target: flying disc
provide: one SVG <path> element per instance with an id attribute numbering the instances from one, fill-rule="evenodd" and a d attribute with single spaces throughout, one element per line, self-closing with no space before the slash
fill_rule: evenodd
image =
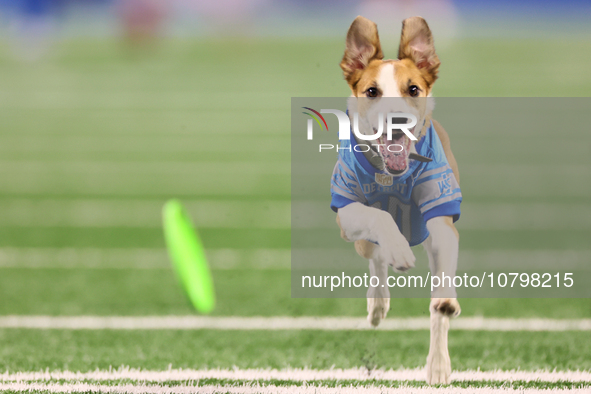
<path id="1" fill-rule="evenodd" d="M 183 206 L 178 200 L 173 199 L 166 202 L 163 208 L 163 224 L 165 240 L 170 258 L 183 288 L 191 303 L 198 312 L 206 314 L 211 312 L 215 305 L 215 296 L 212 276 L 207 261 L 203 246 L 196 231 L 193 227 L 190 219 Z"/>

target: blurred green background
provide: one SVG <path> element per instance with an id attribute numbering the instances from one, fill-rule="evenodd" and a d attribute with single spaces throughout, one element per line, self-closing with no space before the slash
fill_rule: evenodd
<path id="1" fill-rule="evenodd" d="M 213 266 L 219 302 L 216 315 L 270 315 L 349 314 L 364 315 L 363 300 L 290 300 L 289 280 L 290 214 L 290 97 L 295 96 L 340 96 L 348 94 L 338 66 L 343 46 L 342 40 L 273 39 L 245 40 L 177 40 L 165 41 L 148 53 L 130 54 L 119 42 L 89 40 L 64 42 L 50 59 L 28 65 L 12 60 L 4 50 L 0 63 L 0 267 L 0 314 L 178 314 L 191 313 L 168 265 L 160 224 L 160 209 L 166 198 L 177 197 L 186 202 L 200 230 Z M 562 42 L 527 40 L 496 40 L 478 41 L 465 39 L 439 52 L 442 60 L 441 78 L 435 89 L 436 96 L 576 96 L 591 91 L 591 75 L 584 72 L 591 61 L 591 43 L 586 41 Z M 568 231 L 563 228 L 523 232 L 488 229 L 462 231 L 461 250 L 521 249 L 527 254 L 543 239 L 549 250 L 588 253 L 589 227 Z M 574 164 L 589 173 L 589 142 L 568 141 L 577 155 L 556 162 L 557 175 Z M 589 300 L 575 300 L 560 308 L 548 308 L 548 300 L 530 302 L 547 306 L 540 313 L 564 317 L 590 316 Z M 491 300 L 464 309 L 465 314 L 511 314 L 510 302 Z M 583 191 L 567 197 L 557 209 L 573 203 L 589 207 L 589 183 L 583 179 Z M 393 313 L 423 314 L 425 300 L 413 300 L 395 306 Z M 479 157 L 459 158 L 460 170 L 479 165 Z M 542 193 L 537 199 L 524 199 L 513 203 L 549 202 Z M 387 54 L 394 54 L 394 48 L 385 48 Z M 564 56 L 553 58 L 550 54 L 559 52 Z"/>
<path id="2" fill-rule="evenodd" d="M 360 8 L 352 6 L 320 26 L 306 3 L 296 14 L 305 22 L 299 30 L 298 18 L 286 18 L 285 30 L 271 20 L 262 29 L 254 16 L 242 24 L 227 22 L 193 34 L 179 32 L 137 38 L 132 34 L 76 34 L 85 18 L 65 25 L 63 34 L 54 36 L 44 53 L 22 56 L 19 37 L 3 40 L 0 55 L 0 314 L 104 315 L 193 314 L 177 284 L 165 253 L 159 213 L 164 200 L 175 196 L 186 203 L 199 228 L 213 268 L 218 299 L 217 315 L 365 315 L 365 300 L 290 299 L 290 98 L 300 96 L 345 96 L 349 93 L 338 66 L 342 54 L 346 29 Z M 435 41 L 442 64 L 434 93 L 438 97 L 534 96 L 585 97 L 591 90 L 591 43 L 585 22 L 563 29 L 575 14 L 546 25 L 543 18 L 521 16 L 531 24 L 510 25 L 510 17 L 488 18 L 486 9 L 462 11 L 460 4 L 454 20 L 458 31 L 435 30 Z M 541 242 L 558 259 L 570 253 L 578 259 L 589 258 L 589 226 L 530 229 L 527 233 L 496 228 L 462 229 L 461 250 L 467 254 L 510 250 L 530 257 Z M 591 317 L 590 300 L 489 300 L 463 300 L 464 315 Z M 572 204 L 583 207 L 582 215 L 589 215 L 589 140 L 564 139 L 557 129 L 556 143 L 574 154 L 554 161 L 555 177 L 577 167 L 582 175 L 582 189 L 563 193 L 559 204 L 542 193 L 535 198 L 507 200 L 516 209 L 531 203 L 548 204 L 559 217 Z M 384 27 L 382 35 L 386 57 L 395 57 L 401 14 L 390 14 L 395 23 Z M 394 303 L 391 315 L 426 315 L 426 300 L 407 300 Z M 459 157 L 460 171 L 480 165 L 478 156 Z M 464 202 L 465 210 L 476 209 L 475 203 L 500 203 L 484 199 Z M 472 142 L 485 150 L 486 135 L 480 140 L 476 130 Z M 454 132 L 448 129 L 455 147 Z M 446 26 L 440 19 L 434 26 Z"/>

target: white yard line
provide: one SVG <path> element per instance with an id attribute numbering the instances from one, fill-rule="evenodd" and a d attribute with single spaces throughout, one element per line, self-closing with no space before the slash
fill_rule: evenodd
<path id="1" fill-rule="evenodd" d="M 19 392 L 27 392 L 34 390 L 55 393 L 89 392 L 118 393 L 183 394 L 196 393 L 211 394 L 215 393 L 258 394 L 290 394 L 294 393 L 311 394 L 405 394 L 411 393 L 416 394 L 483 394 L 512 393 L 529 394 L 566 392 L 576 394 L 588 394 L 588 388 L 580 389 L 555 389 L 549 390 L 526 388 L 528 389 L 498 388 L 489 387 L 481 388 L 470 388 L 446 387 L 439 388 L 425 387 L 418 388 L 413 387 L 384 388 L 379 386 L 369 387 L 341 387 L 333 388 L 310 386 L 277 386 L 273 385 L 265 386 L 250 385 L 232 386 L 211 385 L 198 387 L 192 386 L 153 386 L 140 384 L 136 385 L 128 384 L 112 386 L 82 383 L 62 384 L 27 383 L 9 383 L 0 385 L 0 391 L 9 390 Z"/>
<path id="2" fill-rule="evenodd" d="M 125 379 L 136 381 L 161 382 L 172 381 L 187 381 L 203 379 L 266 380 L 310 381 L 319 380 L 375 380 L 408 381 L 408 380 L 425 381 L 425 368 L 389 370 L 375 370 L 370 373 L 365 368 L 335 369 L 322 370 L 291 368 L 279 370 L 275 369 L 205 369 L 201 370 L 181 369 L 172 369 L 161 371 L 138 370 L 127 368 L 121 368 L 117 370 L 110 370 L 86 372 L 59 371 L 51 372 L 20 372 L 0 374 L 0 382 L 38 381 L 61 380 L 75 381 L 86 380 L 107 381 Z M 555 382 L 560 381 L 583 382 L 591 382 L 591 371 L 537 371 L 505 370 L 483 371 L 468 370 L 466 371 L 454 371 L 451 378 L 455 381 L 533 381 Z"/>
<path id="3" fill-rule="evenodd" d="M 214 317 L 192 316 L 157 316 L 135 317 L 109 316 L 78 316 L 74 317 L 52 316 L 1 316 L 0 321 L 0 328 L 95 330 L 161 330 L 166 329 L 187 330 L 204 329 L 227 330 L 318 330 L 329 331 L 352 330 L 374 330 L 363 317 Z M 458 330 L 507 331 L 591 331 L 591 319 L 581 319 L 563 320 L 534 318 L 530 319 L 462 317 L 451 321 L 451 328 Z M 428 330 L 430 325 L 428 316 L 416 318 L 386 318 L 376 330 L 392 331 L 407 330 Z"/>
<path id="4" fill-rule="evenodd" d="M 385 388 L 372 382 L 366 387 L 356 387 L 318 388 L 319 381 L 325 380 L 338 381 L 348 380 L 361 382 L 371 380 L 400 381 L 424 381 L 425 373 L 424 368 L 391 370 L 375 370 L 370 373 L 364 368 L 319 370 L 307 369 L 238 369 L 184 370 L 146 371 L 122 368 L 117 370 L 85 372 L 87 373 L 65 371 L 45 372 L 21 372 L 0 374 L 0 390 L 26 391 L 31 390 L 47 390 L 51 392 L 64 392 L 81 391 L 125 393 L 188 393 L 196 392 L 269 393 L 407 393 L 493 393 L 511 392 L 530 393 L 546 392 L 548 390 L 532 389 L 493 388 L 491 387 L 462 389 L 457 387 L 438 388 L 414 387 Z M 514 381 L 537 382 L 591 382 L 591 372 L 587 371 L 453 371 L 452 381 L 475 381 L 510 382 Z M 195 382 L 202 379 L 223 379 L 244 381 L 244 384 L 193 386 Z M 254 381 L 269 381 L 278 380 L 307 383 L 299 386 L 288 383 L 284 386 L 268 385 L 261 385 Z M 578 393 L 589 392 L 587 388 L 570 391 Z M 181 383 L 174 386 L 165 386 L 170 381 Z M 130 383 L 117 383 L 118 380 L 130 380 Z M 554 389 L 553 391 L 566 391 L 566 389 Z"/>

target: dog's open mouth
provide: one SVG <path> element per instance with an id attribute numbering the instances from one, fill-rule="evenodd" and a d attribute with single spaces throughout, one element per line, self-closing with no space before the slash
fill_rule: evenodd
<path id="1" fill-rule="evenodd" d="M 404 132 L 396 132 L 392 134 L 392 139 L 388 140 L 385 134 L 378 139 L 378 150 L 384 161 L 386 169 L 393 175 L 397 175 L 403 173 L 406 169 L 408 165 L 411 142 L 410 138 Z M 414 128 L 409 130 L 412 134 Z"/>

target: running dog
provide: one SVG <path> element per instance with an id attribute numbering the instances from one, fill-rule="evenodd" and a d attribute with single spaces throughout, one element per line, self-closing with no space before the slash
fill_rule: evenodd
<path id="1" fill-rule="evenodd" d="M 403 23 L 398 59 L 384 61 L 376 24 L 360 15 L 353 22 L 347 34 L 345 54 L 340 64 L 352 94 L 348 101 L 348 113 L 352 124 L 357 124 L 362 135 L 376 135 L 378 130 L 384 130 L 386 124 L 408 124 L 410 113 L 416 118 L 416 126 L 408 129 L 408 133 L 392 132 L 389 139 L 384 135 L 368 149 L 357 149 L 356 145 L 366 144 L 352 133 L 350 140 L 341 140 L 338 159 L 331 180 L 332 208 L 336 212 L 342 238 L 353 243 L 358 254 L 369 260 L 370 274 L 379 278 L 381 283 L 387 283 L 389 265 L 399 273 L 414 267 L 415 258 L 410 247 L 423 243 L 428 255 L 431 275 L 455 275 L 457 265 L 459 235 L 453 223 L 460 217 L 461 194 L 457 164 L 450 147 L 449 137 L 440 124 L 431 118 L 433 108 L 432 89 L 437 78 L 440 61 L 435 51 L 432 34 L 425 20 L 419 17 L 406 18 Z M 429 309 L 431 337 L 426 369 L 428 384 L 446 384 L 450 382 L 451 366 L 447 343 L 449 318 L 460 315 L 460 308 L 453 285 L 432 290 Z M 388 287 L 369 287 L 367 294 L 368 319 L 373 326 L 377 326 L 390 309 L 390 295 Z M 381 114 L 390 114 L 391 119 L 385 119 Z"/>

